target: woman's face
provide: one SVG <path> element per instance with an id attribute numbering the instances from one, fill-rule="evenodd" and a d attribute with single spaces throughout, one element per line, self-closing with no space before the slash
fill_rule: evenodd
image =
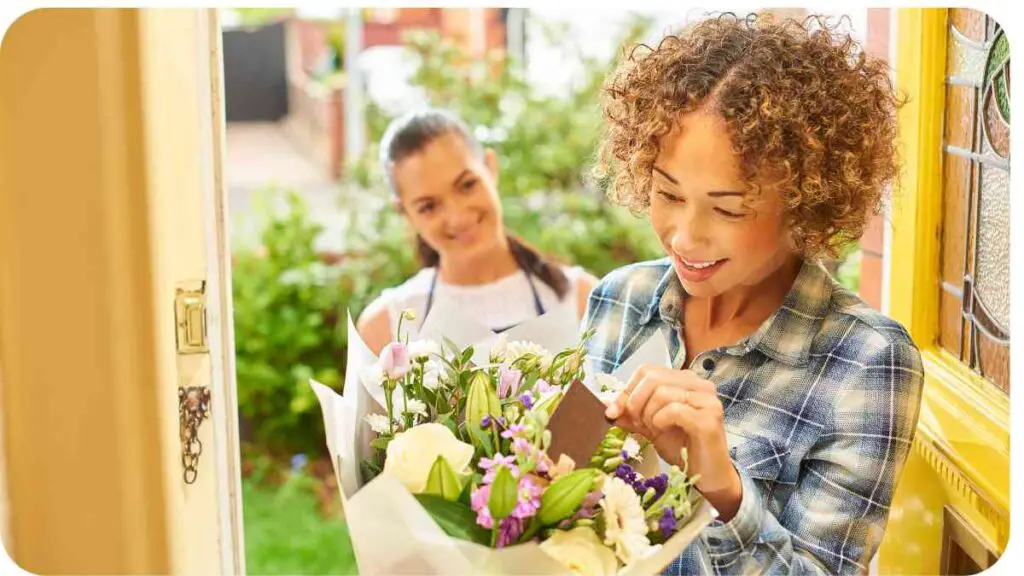
<path id="1" fill-rule="evenodd" d="M 434 139 L 420 151 L 396 163 L 392 171 L 402 209 L 416 233 L 445 259 L 458 261 L 470 259 L 492 248 L 503 239 L 502 213 L 497 190 L 497 161 L 492 149 L 480 156 L 458 133 L 453 132 Z"/>
<path id="2" fill-rule="evenodd" d="M 794 255 L 784 221 L 783 203 L 777 191 L 769 186 L 754 192 L 742 179 L 739 159 L 733 150 L 726 124 L 720 117 L 711 113 L 695 112 L 683 117 L 679 125 L 662 140 L 653 170 L 650 213 L 651 222 L 687 293 L 699 297 L 714 297 L 744 286 L 755 286 L 778 269 Z"/>

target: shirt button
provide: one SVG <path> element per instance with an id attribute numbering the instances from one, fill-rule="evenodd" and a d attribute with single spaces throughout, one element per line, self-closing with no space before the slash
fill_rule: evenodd
<path id="1" fill-rule="evenodd" d="M 704 370 L 709 372 L 713 371 L 715 367 L 715 363 L 713 359 L 709 358 L 705 358 L 702 363 L 702 366 Z"/>

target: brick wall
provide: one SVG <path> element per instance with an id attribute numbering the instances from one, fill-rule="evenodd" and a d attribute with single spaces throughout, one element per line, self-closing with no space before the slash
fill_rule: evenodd
<path id="1" fill-rule="evenodd" d="M 881 311 L 882 294 L 883 242 L 883 216 L 874 216 L 861 240 L 862 255 L 860 277 L 860 296 L 866 303 Z M 890 17 L 891 11 L 887 8 L 870 8 L 868 14 L 867 39 L 865 49 L 870 56 L 888 59 L 889 49 Z"/>

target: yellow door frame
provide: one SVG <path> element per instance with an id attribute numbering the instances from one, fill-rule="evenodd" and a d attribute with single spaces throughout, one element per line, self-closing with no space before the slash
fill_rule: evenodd
<path id="1" fill-rule="evenodd" d="M 897 53 L 896 62 L 897 85 L 910 99 L 899 115 L 904 170 L 893 205 L 890 300 L 890 315 L 905 325 L 920 348 L 925 370 L 925 386 L 915 444 L 893 501 L 886 536 L 879 555 L 881 573 L 937 573 L 942 549 L 944 507 L 956 510 L 978 534 L 984 546 L 1000 555 L 1005 548 L 1009 530 L 1009 397 L 939 346 L 940 250 L 941 246 L 943 135 L 948 14 L 947 9 L 901 9 L 896 12 Z"/>

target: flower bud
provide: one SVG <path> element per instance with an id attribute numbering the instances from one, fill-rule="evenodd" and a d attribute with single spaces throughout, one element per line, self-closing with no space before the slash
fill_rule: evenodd
<path id="1" fill-rule="evenodd" d="M 466 420 L 471 423 L 481 423 L 486 415 L 496 419 L 501 416 L 501 407 L 495 390 L 491 385 L 489 378 L 483 371 L 477 371 L 471 378 L 466 404 Z"/>
<path id="2" fill-rule="evenodd" d="M 409 371 L 411 367 L 409 354 L 407 346 L 400 342 L 390 342 L 382 351 L 379 360 L 381 368 L 389 379 L 396 380 L 404 377 Z"/>
<path id="3" fill-rule="evenodd" d="M 541 497 L 541 506 L 537 517 L 543 525 L 548 526 L 556 524 L 560 521 L 573 515 L 580 507 L 584 499 L 592 489 L 596 476 L 594 469 L 581 469 L 560 477 L 553 481 Z"/>

